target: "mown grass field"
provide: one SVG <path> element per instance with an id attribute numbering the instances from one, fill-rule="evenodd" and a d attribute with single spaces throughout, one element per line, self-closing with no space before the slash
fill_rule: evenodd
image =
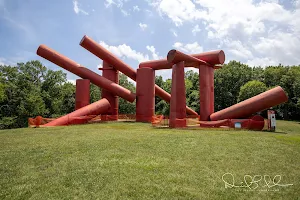
<path id="1" fill-rule="evenodd" d="M 45 128 L 28 128 L 13 130 L 0 130 L 0 199 L 164 199 L 300 199 L 300 124 L 296 122 L 277 121 L 278 128 L 276 133 L 228 130 L 212 130 L 208 129 L 192 130 L 173 130 L 152 128 L 149 124 L 133 123 L 107 123 L 65 127 Z M 276 174 L 282 176 L 281 184 L 294 184 L 286 187 L 276 186 L 271 188 L 265 187 L 264 181 L 258 182 L 258 188 L 254 183 L 248 188 L 226 188 L 221 176 L 227 173 L 233 173 L 235 180 L 235 186 L 240 185 L 245 175 L 269 175 L 273 178 Z M 230 182 L 230 177 L 225 180 Z"/>

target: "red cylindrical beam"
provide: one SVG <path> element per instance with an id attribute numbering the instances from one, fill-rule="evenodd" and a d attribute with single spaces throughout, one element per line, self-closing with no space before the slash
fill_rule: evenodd
<path id="1" fill-rule="evenodd" d="M 44 125 L 45 126 L 61 126 L 71 124 L 78 117 L 80 117 L 90 115 L 98 115 L 107 111 L 110 107 L 110 105 L 107 99 L 102 99 L 98 101 L 79 109 L 67 115 L 63 116 Z"/>
<path id="2" fill-rule="evenodd" d="M 224 64 L 225 60 L 225 54 L 223 50 L 215 50 L 213 51 L 205 52 L 197 54 L 191 54 L 191 56 L 195 57 L 208 63 L 212 65 L 220 65 Z"/>
<path id="3" fill-rule="evenodd" d="M 149 68 L 142 68 L 137 70 L 136 93 L 137 97 L 136 104 L 136 121 L 139 122 L 151 122 L 154 115 L 155 109 L 155 73 L 153 69 Z"/>
<path id="4" fill-rule="evenodd" d="M 77 110 L 90 104 L 90 80 L 86 79 L 77 79 L 76 82 L 75 103 L 75 110 Z"/>
<path id="5" fill-rule="evenodd" d="M 202 60 L 198 59 L 195 57 L 188 55 L 177 50 L 175 50 L 173 49 L 168 52 L 167 58 L 168 62 L 175 64 L 179 62 L 183 61 L 185 62 L 185 66 L 199 66 L 200 64 L 205 65 L 211 65 L 206 62 Z"/>
<path id="6" fill-rule="evenodd" d="M 233 119 L 246 118 L 257 112 L 259 112 L 274 106 L 278 105 L 287 101 L 288 101 L 288 98 L 284 90 L 279 86 L 246 100 L 227 108 L 212 114 L 209 118 L 214 121 L 216 120 L 229 119 Z"/>
<path id="7" fill-rule="evenodd" d="M 139 68 L 151 68 L 155 70 L 167 69 L 171 69 L 173 65 L 173 63 L 171 63 L 166 59 L 168 58 L 163 58 L 165 59 L 154 60 L 142 62 L 139 64 Z"/>
<path id="8" fill-rule="evenodd" d="M 104 89 L 108 90 L 112 93 L 121 97 L 131 102 L 135 100 L 136 95 L 129 90 L 105 78 L 86 68 L 78 64 L 72 60 L 64 56 L 44 45 L 40 45 L 37 51 L 37 55 L 38 55 L 48 60 L 69 71 L 75 74 L 84 79 L 88 79 L 93 83 L 98 86 Z"/>
<path id="9" fill-rule="evenodd" d="M 204 66 L 206 65 L 201 65 L 199 69 L 199 73 L 200 95 L 200 115 L 201 121 L 209 121 L 210 119 L 210 115 L 214 113 L 214 70 L 212 67 Z"/>
<path id="10" fill-rule="evenodd" d="M 184 63 L 184 62 L 182 61 L 173 66 L 172 71 L 172 77 L 171 98 L 169 123 L 169 127 L 173 128 L 180 127 L 186 127 L 186 113 L 185 109 L 186 105 L 185 82 Z"/>
<path id="11" fill-rule="evenodd" d="M 118 120 L 118 96 L 117 96 L 109 91 L 104 89 L 102 89 L 102 95 L 101 93 L 102 98 L 106 98 L 109 102 L 111 106 L 107 113 L 105 113 L 102 115 L 101 116 L 101 120 L 104 121 L 113 121 Z M 103 70 L 104 68 L 102 75 L 105 78 L 117 84 L 119 84 L 119 71 L 117 71 L 114 67 L 110 66 L 107 62 L 103 61 Z"/>
<path id="12" fill-rule="evenodd" d="M 93 54 L 104 61 L 108 62 L 109 64 L 113 66 L 118 70 L 129 77 L 134 80 L 136 80 L 136 71 L 128 65 L 126 64 L 116 56 L 111 53 L 105 48 L 103 47 L 95 41 L 85 35 L 80 42 L 80 45 Z"/>
<path id="13" fill-rule="evenodd" d="M 111 53 L 99 44 L 87 36 L 84 36 L 79 44 L 83 47 L 99 58 L 107 62 L 115 68 L 133 80 L 136 81 L 136 71 L 117 57 Z M 170 102 L 171 96 L 171 95 L 158 86 L 156 84 L 155 87 L 155 94 L 160 97 L 167 102 Z M 192 109 L 187 107 L 186 112 L 190 115 L 197 115 L 197 113 L 193 110 Z M 168 64 L 168 62 L 165 58 L 165 62 L 167 62 Z"/>
<path id="14" fill-rule="evenodd" d="M 214 50 L 216 51 L 212 51 L 196 54 L 189 55 L 198 59 L 206 62 L 210 64 L 211 65 L 219 65 L 224 64 L 225 60 L 225 54 L 223 50 Z M 139 68 L 143 68 L 145 67 L 152 68 L 156 70 L 163 69 L 171 69 L 173 65 L 173 63 L 168 62 L 168 61 L 165 57 L 165 59 L 156 60 L 152 61 L 148 61 L 140 63 Z"/>

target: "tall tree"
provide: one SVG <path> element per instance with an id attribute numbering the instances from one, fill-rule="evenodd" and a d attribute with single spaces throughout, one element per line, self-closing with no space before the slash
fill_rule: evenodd
<path id="1" fill-rule="evenodd" d="M 266 91 L 267 89 L 266 85 L 262 82 L 255 80 L 248 82 L 240 88 L 238 99 L 238 102 L 240 102 L 250 98 Z"/>
<path id="2" fill-rule="evenodd" d="M 249 66 L 236 61 L 230 61 L 229 63 L 224 65 L 222 69 L 215 70 L 215 110 L 220 110 L 235 104 L 237 103 L 240 87 L 252 79 L 252 70 Z"/>
<path id="3" fill-rule="evenodd" d="M 135 114 L 136 109 L 135 104 L 135 102 L 131 103 L 126 100 L 122 99 L 124 98 L 119 98 L 119 113 L 122 114 Z M 123 74 L 120 74 L 119 79 L 119 84 L 124 87 L 128 89 L 132 92 L 135 92 L 135 85 L 131 82 L 129 81 L 127 76 Z"/>

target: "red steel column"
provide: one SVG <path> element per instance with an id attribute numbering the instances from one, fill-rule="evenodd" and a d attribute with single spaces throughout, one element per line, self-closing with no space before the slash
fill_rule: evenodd
<path id="1" fill-rule="evenodd" d="M 109 102 L 111 106 L 107 113 L 101 115 L 101 120 L 106 121 L 114 121 L 118 120 L 118 97 L 109 91 L 104 89 L 102 89 L 102 95 L 101 93 L 102 98 L 106 98 Z M 119 71 L 117 71 L 114 67 L 110 66 L 107 62 L 103 61 L 103 71 L 102 75 L 103 77 L 108 79 L 117 84 L 119 84 Z"/>
<path id="2" fill-rule="evenodd" d="M 203 121 L 209 121 L 210 119 L 210 115 L 215 112 L 214 111 L 214 69 L 211 67 L 205 65 L 201 65 L 199 68 L 199 72 L 200 94 L 200 120 Z"/>
<path id="3" fill-rule="evenodd" d="M 151 122 L 154 114 L 155 108 L 155 72 L 153 69 L 149 68 L 139 68 L 141 69 L 137 69 L 136 90 L 137 99 L 136 100 L 136 121 L 139 122 Z M 185 111 L 185 104 L 184 106 L 184 113 Z"/>
<path id="4" fill-rule="evenodd" d="M 76 85 L 75 102 L 75 110 L 77 110 L 90 104 L 90 80 L 86 79 L 77 79 L 76 81 Z"/>
<path id="5" fill-rule="evenodd" d="M 173 128 L 186 127 L 186 104 L 185 83 L 184 62 L 183 61 L 178 63 L 172 67 L 172 80 L 171 97 L 170 110 L 169 123 L 169 127 Z"/>

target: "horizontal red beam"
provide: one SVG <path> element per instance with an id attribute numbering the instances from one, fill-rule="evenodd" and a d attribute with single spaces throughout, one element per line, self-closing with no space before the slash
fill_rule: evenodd
<path id="1" fill-rule="evenodd" d="M 225 54 L 223 50 L 214 50 L 216 51 L 212 51 L 196 54 L 191 54 L 190 56 L 194 57 L 200 60 L 204 61 L 209 64 L 214 66 L 215 65 L 220 65 L 224 64 L 225 60 Z M 140 63 L 139 68 L 151 68 L 155 70 L 167 69 L 171 69 L 173 65 L 173 63 L 171 63 L 166 59 L 168 58 L 165 58 L 163 59 L 148 61 Z M 186 67 L 191 67 L 187 65 L 189 63 L 185 64 Z M 213 68 L 217 68 L 219 67 L 215 67 Z"/>
<path id="2" fill-rule="evenodd" d="M 213 66 L 204 61 L 190 55 L 188 55 L 182 52 L 173 49 L 168 52 L 167 59 L 169 63 L 177 64 L 178 63 L 183 61 L 185 62 L 185 66 L 194 67 L 199 67 L 201 65 Z"/>

